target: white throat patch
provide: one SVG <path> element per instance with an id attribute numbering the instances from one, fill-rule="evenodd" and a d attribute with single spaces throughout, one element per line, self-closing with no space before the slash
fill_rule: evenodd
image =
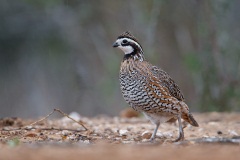
<path id="1" fill-rule="evenodd" d="M 134 50 L 132 46 L 120 46 L 117 48 L 120 48 L 125 54 L 129 54 L 133 52 Z"/>

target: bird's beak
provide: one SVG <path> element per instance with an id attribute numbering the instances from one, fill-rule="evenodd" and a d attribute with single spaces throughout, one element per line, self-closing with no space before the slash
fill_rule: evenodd
<path id="1" fill-rule="evenodd" d="M 116 41 L 114 44 L 113 42 L 113 47 L 118 47 L 119 45 Z"/>

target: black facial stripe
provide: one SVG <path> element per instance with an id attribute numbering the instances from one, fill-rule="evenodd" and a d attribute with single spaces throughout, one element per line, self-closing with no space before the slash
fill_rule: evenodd
<path id="1" fill-rule="evenodd" d="M 123 46 L 127 46 L 131 45 L 132 46 L 129 42 L 125 43 L 120 44 Z"/>
<path id="2" fill-rule="evenodd" d="M 129 45 L 133 47 L 134 51 L 139 51 L 140 52 L 141 51 L 141 48 L 139 48 L 139 46 L 137 44 L 129 42 Z M 140 47 L 142 47 L 140 46 Z"/>
<path id="3" fill-rule="evenodd" d="M 128 43 L 123 43 L 120 45 L 125 46 L 132 46 L 134 50 L 135 51 L 139 51 L 140 53 L 141 49 L 142 48 L 138 48 L 140 47 L 134 43 L 130 42 L 126 42 Z"/>

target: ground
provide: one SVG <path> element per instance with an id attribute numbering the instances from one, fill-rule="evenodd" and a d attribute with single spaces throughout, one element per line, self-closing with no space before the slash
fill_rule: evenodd
<path id="1" fill-rule="evenodd" d="M 123 115 L 119 117 L 100 116 L 89 118 L 76 115 L 72 117 L 84 124 L 87 130 L 79 124 L 66 117 L 57 119 L 45 118 L 41 121 L 33 120 L 28 120 L 17 118 L 6 118 L 0 119 L 0 160 L 21 159 L 27 160 L 29 159 L 34 160 L 57 159 L 123 159 L 212 159 L 240 159 L 240 113 L 192 113 L 200 126 L 198 127 L 193 127 L 189 125 L 184 129 L 185 135 L 185 140 L 180 142 L 172 142 L 178 135 L 178 128 L 177 123 L 166 124 L 161 124 L 158 131 L 156 140 L 153 143 L 148 141 L 155 127 L 143 117 L 137 117 L 129 118 Z M 36 121 L 36 124 L 28 125 Z"/>

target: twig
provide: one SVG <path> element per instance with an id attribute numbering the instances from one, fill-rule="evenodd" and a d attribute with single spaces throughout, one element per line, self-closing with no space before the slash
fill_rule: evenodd
<path id="1" fill-rule="evenodd" d="M 32 126 L 46 119 L 50 116 L 55 112 L 55 108 L 53 111 L 46 116 L 41 119 L 34 122 L 22 128 L 27 128 L 27 126 Z"/>
<path id="2" fill-rule="evenodd" d="M 87 130 L 89 129 L 85 127 L 82 121 L 77 121 L 72 118 L 67 114 L 63 112 L 59 109 L 54 109 L 53 113 L 55 111 L 57 111 L 63 115 L 63 116 L 68 117 L 68 118 L 82 126 L 85 130 Z"/>
<path id="3" fill-rule="evenodd" d="M 27 129 L 25 130 L 29 129 L 29 126 L 32 126 L 46 119 L 50 116 L 56 111 L 63 115 L 64 116 L 68 118 L 82 126 L 85 130 L 87 130 L 89 129 L 85 127 L 82 121 L 77 121 L 69 116 L 69 115 L 65 113 L 59 109 L 54 109 L 53 111 L 46 116 L 41 119 L 34 122 L 24 127 L 21 128 L 23 129 Z"/>

